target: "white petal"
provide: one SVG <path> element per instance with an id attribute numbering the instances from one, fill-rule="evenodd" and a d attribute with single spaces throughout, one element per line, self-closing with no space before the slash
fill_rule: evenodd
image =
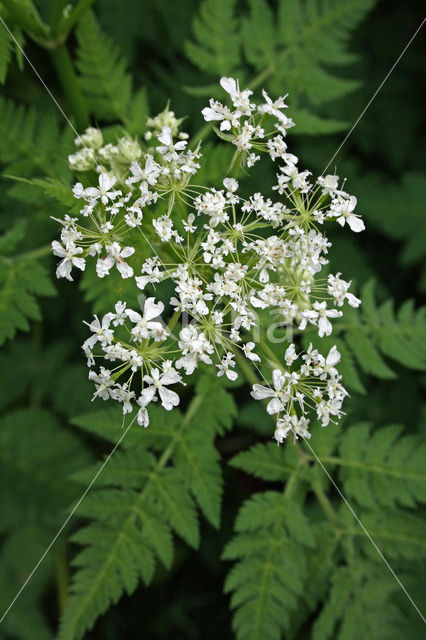
<path id="1" fill-rule="evenodd" d="M 332 326 L 328 319 L 325 317 L 320 317 L 318 325 L 319 329 L 318 335 L 323 338 L 324 334 L 328 336 L 331 334 L 332 330 Z"/>
<path id="2" fill-rule="evenodd" d="M 52 251 L 56 256 L 61 257 L 65 257 L 66 255 L 66 251 L 64 247 L 57 241 L 56 240 L 51 243 Z"/>
<path id="3" fill-rule="evenodd" d="M 148 276 L 139 276 L 135 278 L 136 284 L 139 289 L 143 290 L 150 280 L 150 277 Z"/>
<path id="4" fill-rule="evenodd" d="M 257 400 L 262 400 L 273 396 L 274 394 L 273 390 L 269 388 L 259 384 L 254 384 L 253 387 L 252 391 L 250 392 L 252 397 Z"/>
<path id="5" fill-rule="evenodd" d="M 163 126 L 161 133 L 158 136 L 158 140 L 163 143 L 166 147 L 169 147 L 172 143 L 171 129 L 167 126 Z"/>
<path id="6" fill-rule="evenodd" d="M 150 386 L 143 389 L 141 395 L 140 399 L 144 406 L 145 406 L 150 403 L 153 399 L 156 393 L 156 387 L 152 386 Z"/>
<path id="7" fill-rule="evenodd" d="M 160 301 L 156 304 L 154 296 L 146 299 L 144 306 L 144 316 L 147 321 L 159 316 L 163 312 L 164 308 L 164 304 Z"/>
<path id="8" fill-rule="evenodd" d="M 142 320 L 142 316 L 138 313 L 130 309 L 126 309 L 126 314 L 132 322 L 136 324 L 140 322 Z"/>
<path id="9" fill-rule="evenodd" d="M 327 356 L 326 361 L 327 364 L 332 366 L 336 364 L 336 363 L 340 361 L 341 356 L 337 349 L 336 345 L 334 345 L 330 350 Z"/>
<path id="10" fill-rule="evenodd" d="M 121 257 L 123 258 L 127 258 L 131 256 L 135 252 L 135 248 L 133 247 L 127 246 L 126 248 L 125 246 L 121 252 Z"/>
<path id="11" fill-rule="evenodd" d="M 109 176 L 109 175 L 105 173 L 101 173 L 99 176 L 99 188 L 107 192 L 108 191 L 113 187 L 116 181 L 116 177 L 114 176 Z"/>
<path id="12" fill-rule="evenodd" d="M 285 379 L 282 373 L 279 369 L 275 369 L 272 374 L 273 382 L 275 390 L 280 391 L 282 388 L 285 381 Z"/>
<path id="13" fill-rule="evenodd" d="M 85 259 L 81 258 L 73 257 L 72 260 L 73 265 L 77 267 L 79 269 L 83 271 L 85 270 L 86 262 L 85 264 Z"/>
<path id="14" fill-rule="evenodd" d="M 267 406 L 267 412 L 271 415 L 278 413 L 283 410 L 283 406 L 281 402 L 278 398 L 274 397 L 270 401 Z"/>
<path id="15" fill-rule="evenodd" d="M 350 214 L 346 219 L 352 231 L 356 232 L 360 232 L 364 230 L 365 229 L 365 225 L 362 219 L 358 216 L 354 214 Z"/>
<path id="16" fill-rule="evenodd" d="M 224 116 L 216 111 L 209 107 L 205 107 L 201 112 L 204 118 L 207 122 L 212 121 L 214 121 L 223 120 Z"/>
<path id="17" fill-rule="evenodd" d="M 128 278 L 133 276 L 133 268 L 125 262 L 118 261 L 116 264 L 117 268 L 121 275 L 123 279 Z"/>
<path id="18" fill-rule="evenodd" d="M 225 91 L 231 95 L 236 93 L 237 89 L 236 82 L 236 80 L 230 77 L 222 77 L 220 80 L 220 84 Z"/>
<path id="19" fill-rule="evenodd" d="M 159 387 L 159 393 L 162 403 L 163 407 L 167 410 L 171 410 L 175 407 L 179 405 L 180 399 L 177 393 L 164 387 Z"/>

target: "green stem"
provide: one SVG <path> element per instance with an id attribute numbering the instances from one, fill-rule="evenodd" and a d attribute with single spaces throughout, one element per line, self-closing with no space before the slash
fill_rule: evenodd
<path id="1" fill-rule="evenodd" d="M 67 4 L 67 0 L 54 0 L 50 20 L 50 28 L 52 36 L 55 38 L 58 36 L 59 31 L 59 27 L 64 18 L 64 12 Z"/>
<path id="2" fill-rule="evenodd" d="M 65 607 L 68 596 L 69 584 L 69 573 L 65 547 L 56 549 L 55 554 L 56 576 L 57 593 L 59 614 L 61 615 Z"/>
<path id="3" fill-rule="evenodd" d="M 312 483 L 312 488 L 318 499 L 322 507 L 324 512 L 331 523 L 332 523 L 336 530 L 339 530 L 339 523 L 333 508 L 327 496 L 318 482 Z"/>
<path id="4" fill-rule="evenodd" d="M 60 37 L 65 40 L 74 25 L 81 17 L 91 6 L 94 2 L 94 0 L 80 0 L 73 9 L 72 8 L 67 16 L 62 18 L 61 22 L 58 26 L 58 32 Z"/>
<path id="5" fill-rule="evenodd" d="M 12 262 L 17 259 L 27 258 L 34 259 L 46 256 L 51 253 L 51 245 L 44 245 L 42 246 L 16 255 L 11 258 Z"/>
<path id="6" fill-rule="evenodd" d="M 209 122 L 207 122 L 198 130 L 191 140 L 190 145 L 190 149 L 194 149 L 201 140 L 209 135 L 213 129 L 213 123 Z"/>
<path id="7" fill-rule="evenodd" d="M 252 89 L 254 89 L 258 87 L 261 83 L 275 72 L 276 68 L 274 64 L 271 64 L 267 67 L 254 78 L 249 84 L 247 88 Z"/>
<path id="8" fill-rule="evenodd" d="M 65 44 L 63 44 L 58 47 L 50 51 L 51 58 L 57 73 L 66 100 L 73 116 L 74 116 L 76 124 L 78 130 L 83 130 L 89 126 L 89 113 L 87 104 L 81 90 L 69 53 Z"/>

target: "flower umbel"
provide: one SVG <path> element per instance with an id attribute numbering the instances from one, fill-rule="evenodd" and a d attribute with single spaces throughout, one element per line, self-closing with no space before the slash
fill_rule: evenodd
<path id="1" fill-rule="evenodd" d="M 336 367 L 341 357 L 335 346 L 322 356 L 318 343 L 303 352 L 297 342 L 277 351 L 275 344 L 284 342 L 288 325 L 317 334 L 319 338 L 332 335 L 333 325 L 343 314 L 345 304 L 355 307 L 361 304 L 339 272 L 323 274 L 331 244 L 324 231 L 325 224 L 359 233 L 365 226 L 356 209 L 357 199 L 344 191 L 337 175 L 325 175 L 315 179 L 309 171 L 300 167 L 299 158 L 288 150 L 287 133 L 295 124 L 287 114 L 287 95 L 273 99 L 263 90 L 263 101 L 256 103 L 251 90 L 240 88 L 238 80 L 226 77 L 219 80 L 229 104 L 212 99 L 202 111 L 205 121 L 215 123 L 217 133 L 234 147 L 232 167 L 224 168 L 223 182 L 213 187 L 198 184 L 197 174 L 202 162 L 201 147 L 190 148 L 187 134 L 180 130 L 182 122 L 168 108 L 148 122 L 144 140 L 135 140 L 126 134 L 114 144 L 104 144 L 102 132 L 92 127 L 76 139 L 77 151 L 69 159 L 72 168 L 88 176 L 72 188 L 76 206 L 61 222 L 60 241 L 52 242 L 52 250 L 60 259 L 56 275 L 72 280 L 72 268 L 93 270 L 100 279 L 116 278 L 130 282 L 133 302 L 142 290 L 146 296 L 137 308 L 126 300 L 117 301 L 115 309 L 87 323 L 92 335 L 82 344 L 95 388 L 94 397 L 121 403 L 124 414 L 136 410 L 139 425 L 148 426 L 151 403 L 158 402 L 167 412 L 178 406 L 185 379 L 201 367 L 210 367 L 218 376 L 232 384 L 247 366 L 260 378 L 251 391 L 252 398 L 266 402 L 266 411 L 276 419 L 275 440 L 281 444 L 290 432 L 296 438 L 310 438 L 309 421 L 314 415 L 323 427 L 342 416 L 342 402 L 347 395 Z M 263 160 L 275 168 L 276 182 L 269 193 L 252 193 L 242 198 L 238 174 Z M 271 317 L 275 319 L 274 340 L 270 334 Z"/>

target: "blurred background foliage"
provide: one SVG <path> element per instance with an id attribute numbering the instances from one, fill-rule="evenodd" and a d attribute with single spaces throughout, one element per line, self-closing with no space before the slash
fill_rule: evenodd
<path id="1" fill-rule="evenodd" d="M 188 116 L 186 129 L 212 148 L 205 180 L 215 184 L 222 175 L 228 151 L 216 146 L 199 113 L 209 97 L 217 94 L 217 76 L 236 74 L 245 83 L 267 88 L 273 96 L 289 92 L 290 113 L 298 124 L 289 134 L 291 149 L 312 172 L 319 175 L 420 23 L 422 3 L 385 0 L 298 1 L 160 0 L 80 1 L 63 17 L 64 2 L 0 1 L 0 14 L 75 126 L 80 129 L 90 123 L 108 127 L 111 140 L 123 126 L 135 135 L 142 133 L 146 116 L 161 111 L 168 101 L 178 117 Z M 111 446 L 74 418 L 96 410 L 79 346 L 86 336 L 82 322 L 119 295 L 119 280 L 106 295 L 87 272 L 78 289 L 56 279 L 48 245 L 57 233 L 51 218 L 59 213 L 55 197 L 67 204 L 66 185 L 72 180 L 65 158 L 72 149 L 74 135 L 4 27 L 0 23 L 0 159 L 2 166 L 0 232 L 0 407 L 2 414 L 0 425 L 0 610 L 4 611 L 83 490 L 76 474 L 109 452 Z M 362 323 L 368 323 L 368 333 L 336 334 L 344 351 L 345 380 L 350 380 L 351 395 L 341 445 L 354 451 L 367 453 L 379 442 L 382 425 L 400 423 L 404 437 L 424 437 L 426 430 L 424 354 L 425 318 L 405 305 L 397 318 L 389 307 L 374 308 L 374 301 L 394 300 L 396 310 L 410 298 L 419 308 L 426 290 L 426 258 L 425 179 L 420 163 L 424 153 L 424 102 L 420 92 L 424 62 L 424 34 L 420 33 L 329 167 L 348 179 L 348 190 L 358 196 L 358 209 L 366 221 L 367 231 L 361 235 L 338 233 L 332 252 L 333 267 L 354 280 L 359 288 L 374 279 L 376 288 L 363 289 L 370 302 Z M 228 546 L 223 561 L 220 554 L 231 538 L 236 514 L 243 501 L 279 488 L 286 476 L 256 473 L 256 465 L 241 453 L 254 443 L 269 443 L 271 428 L 262 409 L 247 399 L 247 388 L 232 390 L 239 409 L 232 430 L 216 432 L 225 485 L 220 530 L 202 519 L 198 553 L 180 540 L 169 572 L 159 565 L 149 589 L 141 586 L 113 606 L 84 637 L 105 640 L 120 638 L 234 638 L 227 594 L 223 595 L 223 583 L 235 550 Z M 359 565 L 359 588 L 370 602 L 373 636 L 358 628 L 353 593 L 347 585 L 348 559 L 327 568 L 328 556 L 324 558 L 324 583 L 330 590 L 328 604 L 321 606 L 325 596 L 305 587 L 282 638 L 421 638 L 421 620 L 370 548 L 357 555 L 351 541 L 345 555 Z M 63 534 L 0 626 L 0 637 L 10 640 L 42 640 L 55 637 L 59 615 L 68 599 L 71 560 L 77 549 L 68 536 L 90 517 L 90 508 L 74 519 Z M 378 540 L 420 607 L 426 605 L 420 578 L 424 563 L 419 545 L 412 554 L 386 547 L 386 534 Z M 234 622 L 239 638 L 281 638 L 282 628 L 273 624 L 262 636 L 247 630 L 243 620 Z M 367 506 L 356 478 L 339 477 L 355 506 Z M 244 184 L 252 193 L 272 179 L 255 172 Z M 400 473 L 408 475 L 412 466 L 401 441 Z M 379 333 L 369 361 L 356 355 Z M 339 511 L 340 497 L 325 483 L 329 498 Z M 303 497 L 315 521 L 316 497 Z M 406 516 L 416 502 L 400 496 Z M 350 425 L 371 422 L 375 441 L 366 425 L 356 431 Z M 239 535 L 256 530 L 239 521 Z M 332 452 L 332 444 L 319 440 L 316 445 Z M 382 436 L 393 449 L 396 435 Z M 385 512 L 398 518 L 390 500 Z M 327 532 L 315 528 L 315 535 L 327 540 Z M 378 503 L 387 490 L 376 486 Z M 399 523 L 387 522 L 386 528 L 397 530 Z M 68 35 L 65 49 L 60 35 Z M 309 566 L 316 559 L 307 552 Z M 425 513 L 417 508 L 418 521 Z"/>

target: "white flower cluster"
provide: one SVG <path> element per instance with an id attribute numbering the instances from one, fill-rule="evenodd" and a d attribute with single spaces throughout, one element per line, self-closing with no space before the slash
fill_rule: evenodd
<path id="1" fill-rule="evenodd" d="M 77 207 L 61 221 L 61 242 L 52 242 L 53 253 L 61 258 L 56 275 L 71 280 L 72 266 L 84 271 L 91 258 L 98 278 L 107 278 L 115 268 L 123 279 L 133 279 L 135 288 L 148 294 L 138 311 L 127 307 L 126 301 L 117 301 L 114 310 L 88 324 L 91 334 L 83 346 L 96 390 L 94 396 L 122 403 L 124 414 L 136 409 L 139 425 L 149 425 L 148 405 L 158 400 L 167 411 L 179 405 L 183 379 L 202 366 L 213 367 L 217 375 L 234 381 L 247 365 L 271 383 L 253 385 L 252 397 L 267 401 L 267 412 L 277 417 L 275 437 L 280 444 L 288 433 L 309 438 L 309 415 L 316 415 L 323 426 L 341 415 L 342 402 L 347 394 L 335 366 L 341 357 L 334 346 L 325 357 L 311 345 L 306 353 L 297 353 L 295 343 L 277 353 L 268 331 L 273 316 L 283 343 L 289 324 L 301 332 L 313 326 L 320 337 L 329 336 L 345 302 L 354 307 L 361 303 L 349 290 L 350 285 L 339 273 L 322 276 L 331 244 L 322 230 L 324 223 L 333 222 L 357 232 L 365 228 L 361 218 L 355 211 L 356 199 L 339 187 L 339 176 L 327 175 L 313 180 L 309 171 L 300 169 L 298 158 L 287 150 L 286 133 L 295 123 L 285 115 L 285 96 L 273 102 L 264 90 L 262 104 L 253 103 L 251 90 L 240 90 L 237 79 L 221 78 L 221 87 L 229 94 L 231 107 L 214 100 L 202 112 L 206 121 L 218 123 L 218 134 L 235 146 L 234 157 L 220 188 L 206 188 L 193 180 L 201 165 L 200 145 L 192 149 L 173 112 L 167 109 L 147 122 L 147 132 L 141 142 L 124 135 L 115 144 L 104 142 L 102 131 L 90 128 L 76 140 L 77 152 L 68 158 L 73 169 L 82 176 L 72 189 Z M 276 183 L 270 194 L 253 193 L 244 199 L 239 193 L 238 171 L 257 163 L 262 156 L 276 164 Z"/>

